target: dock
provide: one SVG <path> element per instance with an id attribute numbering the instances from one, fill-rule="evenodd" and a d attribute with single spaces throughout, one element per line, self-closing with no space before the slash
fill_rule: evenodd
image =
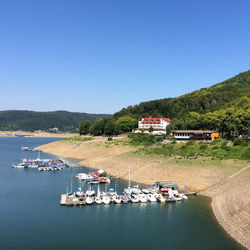
<path id="1" fill-rule="evenodd" d="M 66 205 L 67 195 L 66 194 L 62 194 L 61 196 L 60 205 Z"/>
<path id="2" fill-rule="evenodd" d="M 58 161 L 65 165 L 65 167 L 71 168 L 69 167 L 73 168 L 76 167 L 76 164 L 75 164 L 64 158 L 60 157 L 56 158 L 58 159 Z"/>
<path id="3" fill-rule="evenodd" d="M 62 194 L 61 196 L 60 205 L 73 206 L 77 206 L 84 205 L 86 204 L 86 200 L 85 198 L 73 197 L 67 197 L 67 194 Z"/>

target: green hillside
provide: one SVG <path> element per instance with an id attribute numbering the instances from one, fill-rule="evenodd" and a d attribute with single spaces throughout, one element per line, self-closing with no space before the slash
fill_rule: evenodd
<path id="1" fill-rule="evenodd" d="M 89 120 L 94 121 L 98 118 L 110 117 L 113 115 L 105 114 L 93 114 L 73 112 L 62 111 L 46 112 L 22 111 L 23 110 L 8 110 L 6 111 L 0 111 L 0 130 L 19 130 L 32 131 L 41 129 L 42 130 L 47 130 L 51 128 L 57 127 L 61 131 L 75 131 L 78 127 L 79 123 L 83 120 Z"/>
<path id="2" fill-rule="evenodd" d="M 250 94 L 250 70 L 249 70 L 225 81 L 221 83 L 212 86 L 208 88 L 204 88 L 182 96 L 174 98 L 169 98 L 144 102 L 134 106 L 129 106 L 114 114 L 114 118 L 116 119 L 122 116 L 126 116 L 127 115 L 138 119 L 144 117 L 169 117 L 170 119 L 179 118 L 183 118 L 191 112 L 196 112 L 200 114 L 203 114 L 216 111 L 234 106 L 241 98 L 245 96 L 249 98 Z"/>

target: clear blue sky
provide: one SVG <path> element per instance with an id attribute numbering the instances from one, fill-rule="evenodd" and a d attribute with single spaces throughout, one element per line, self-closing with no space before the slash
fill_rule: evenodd
<path id="1" fill-rule="evenodd" d="M 129 105 L 137 104 L 143 101 L 169 97 L 175 97 L 203 87 L 207 87 L 231 77 L 250 68 L 250 0 L 149 0 L 15 0 L 1 0 L 0 5 L 0 75 L 1 93 L 0 110 L 13 109 L 24 109 L 40 111 L 57 110 L 64 110 L 95 113 L 113 113 Z"/>

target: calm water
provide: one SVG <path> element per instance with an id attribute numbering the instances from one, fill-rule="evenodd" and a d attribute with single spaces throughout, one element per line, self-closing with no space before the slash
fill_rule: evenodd
<path id="1" fill-rule="evenodd" d="M 35 169 L 12 169 L 10 164 L 19 162 L 21 158 L 30 157 L 36 158 L 38 153 L 32 152 L 21 153 L 21 146 L 33 147 L 57 140 L 50 138 L 0 138 L 0 249 L 122 249 L 228 249 L 242 249 L 237 243 L 226 234 L 216 221 L 211 211 L 209 199 L 202 197 L 193 197 L 186 201 L 173 204 L 125 204 L 105 206 L 99 205 L 76 207 L 59 206 L 60 194 L 66 192 L 66 188 L 70 186 L 70 169 L 54 172 L 40 172 Z M 121 191 L 128 183 L 120 180 L 116 183 Z M 80 169 L 73 169 L 73 175 L 88 170 L 84 168 Z M 78 180 L 74 179 L 74 190 L 79 186 Z M 41 153 L 41 157 L 54 158 L 50 155 Z"/>

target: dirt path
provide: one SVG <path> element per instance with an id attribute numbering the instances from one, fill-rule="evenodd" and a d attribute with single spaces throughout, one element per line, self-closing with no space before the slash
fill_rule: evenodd
<path id="1" fill-rule="evenodd" d="M 204 190 L 199 192 L 198 194 L 201 195 L 207 195 L 215 189 L 217 189 L 224 185 L 233 178 L 240 174 L 246 170 L 250 168 L 250 166 L 248 166 L 238 171 L 230 176 L 226 179 L 219 182 Z"/>

